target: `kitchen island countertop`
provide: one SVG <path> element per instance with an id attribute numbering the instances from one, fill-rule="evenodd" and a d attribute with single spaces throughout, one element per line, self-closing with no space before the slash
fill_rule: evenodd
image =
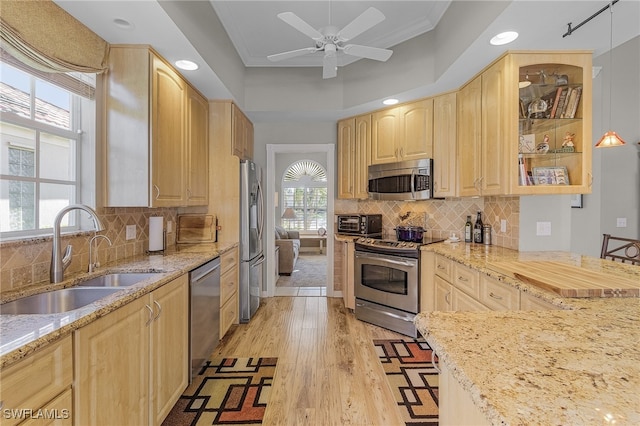
<path id="1" fill-rule="evenodd" d="M 422 312 L 415 319 L 418 329 L 454 377 L 491 424 L 526 425 L 640 424 L 640 298 L 565 298 L 491 270 L 489 263 L 502 260 L 554 260 L 640 281 L 640 267 L 562 252 L 521 253 L 503 248 L 460 243 L 456 244 L 436 244 L 424 248 L 464 264 L 558 306 L 561 310 L 531 311 Z"/>
<path id="2" fill-rule="evenodd" d="M 62 313 L 50 314 L 0 315 L 0 368 L 4 368 L 50 343 L 134 300 L 236 247 L 238 243 L 205 243 L 172 246 L 164 254 L 138 255 L 105 265 L 92 274 L 85 273 L 72 275 L 59 284 L 42 283 L 17 291 L 2 294 L 2 303 L 41 292 L 71 287 L 89 278 L 110 273 L 127 272 L 156 272 L 158 275 L 132 286 L 123 287 L 113 294 L 81 308 Z"/>

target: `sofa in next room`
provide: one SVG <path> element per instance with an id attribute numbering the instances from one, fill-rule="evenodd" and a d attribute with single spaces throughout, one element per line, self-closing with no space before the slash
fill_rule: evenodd
<path id="1" fill-rule="evenodd" d="M 280 226 L 275 226 L 275 242 L 276 246 L 280 247 L 279 252 L 279 274 L 289 275 L 292 273 L 297 260 L 300 248 L 300 239 L 298 231 L 286 230 Z"/>

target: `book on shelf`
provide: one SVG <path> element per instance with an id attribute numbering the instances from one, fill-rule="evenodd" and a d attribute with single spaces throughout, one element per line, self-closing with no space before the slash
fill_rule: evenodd
<path id="1" fill-rule="evenodd" d="M 572 91 L 572 95 L 570 104 L 568 108 L 569 110 L 566 115 L 568 116 L 565 118 L 574 118 L 577 110 L 577 107 L 579 103 L 581 96 L 582 90 L 582 86 L 578 86 Z"/>
<path id="2" fill-rule="evenodd" d="M 562 94 L 563 89 L 562 87 L 558 87 L 555 95 L 552 107 L 550 114 L 550 118 L 555 118 L 556 113 L 561 94 Z"/>
<path id="3" fill-rule="evenodd" d="M 527 186 L 529 181 L 528 176 L 526 170 L 526 161 L 523 155 L 521 153 L 518 157 L 519 177 L 519 185 L 522 186 Z"/>
<path id="4" fill-rule="evenodd" d="M 563 87 L 559 98 L 557 107 L 554 116 L 551 118 L 561 118 L 564 107 L 565 107 L 567 96 L 569 89 L 568 87 Z"/>

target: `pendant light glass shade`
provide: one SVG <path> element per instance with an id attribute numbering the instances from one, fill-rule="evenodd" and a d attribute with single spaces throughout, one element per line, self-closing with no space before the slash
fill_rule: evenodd
<path id="1" fill-rule="evenodd" d="M 610 64 L 609 89 L 609 128 L 611 128 L 612 106 L 613 88 L 612 90 L 613 82 L 613 2 L 610 2 L 609 8 L 610 12 L 610 43 L 609 60 Z M 610 130 L 605 133 L 595 145 L 596 148 L 621 146 L 625 145 L 625 141 L 618 136 L 615 131 Z"/>
<path id="2" fill-rule="evenodd" d="M 625 145 L 625 141 L 619 137 L 615 131 L 608 131 L 602 136 L 595 146 L 597 148 L 608 147 L 612 147 Z"/>

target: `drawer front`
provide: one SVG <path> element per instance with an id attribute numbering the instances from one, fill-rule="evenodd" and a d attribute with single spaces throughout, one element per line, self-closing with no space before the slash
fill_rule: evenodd
<path id="1" fill-rule="evenodd" d="M 480 302 L 494 310 L 519 310 L 520 306 L 520 291 L 517 289 L 485 275 L 481 275 L 480 286 Z"/>
<path id="2" fill-rule="evenodd" d="M 56 396 L 71 386 L 73 380 L 72 349 L 72 337 L 69 335 L 3 370 L 0 374 L 0 380 L 2 384 L 0 388 L 0 399 L 3 403 L 2 409 L 31 409 L 36 410 L 42 407 Z M 3 419 L 2 425 L 13 425 L 24 419 L 15 418 Z M 71 410 L 70 404 L 67 408 Z"/>
<path id="3" fill-rule="evenodd" d="M 228 270 L 238 264 L 238 249 L 237 247 L 223 254 L 220 259 L 221 267 L 221 273 L 224 274 Z"/>
<path id="4" fill-rule="evenodd" d="M 24 422 L 19 426 L 70 426 L 73 424 L 72 417 L 72 405 L 73 401 L 72 394 L 72 390 L 69 388 L 46 405 L 44 409 L 49 410 L 48 413 L 52 415 L 48 419 L 36 418 L 32 418 Z"/>
<path id="5" fill-rule="evenodd" d="M 237 293 L 236 293 L 221 307 L 220 316 L 220 339 L 222 339 L 229 329 L 231 325 L 237 322 L 238 318 L 238 306 Z"/>
<path id="6" fill-rule="evenodd" d="M 453 276 L 452 283 L 459 289 L 476 299 L 479 300 L 479 273 L 459 263 L 455 262 L 452 269 Z"/>
<path id="7" fill-rule="evenodd" d="M 435 264 L 435 274 L 450 282 L 452 281 L 451 276 L 452 264 L 452 260 L 437 254 Z"/>
<path id="8" fill-rule="evenodd" d="M 521 292 L 520 310 L 558 310 L 563 309 L 558 306 L 534 296 L 533 296 L 526 292 Z"/>
<path id="9" fill-rule="evenodd" d="M 222 307 L 237 291 L 238 287 L 238 279 L 237 268 L 233 268 L 229 270 L 221 275 L 220 290 L 220 302 Z"/>
<path id="10" fill-rule="evenodd" d="M 454 288 L 452 292 L 451 298 L 452 302 L 452 307 L 453 311 L 486 311 L 490 310 L 490 309 L 475 299 L 466 294 L 458 289 Z"/>

